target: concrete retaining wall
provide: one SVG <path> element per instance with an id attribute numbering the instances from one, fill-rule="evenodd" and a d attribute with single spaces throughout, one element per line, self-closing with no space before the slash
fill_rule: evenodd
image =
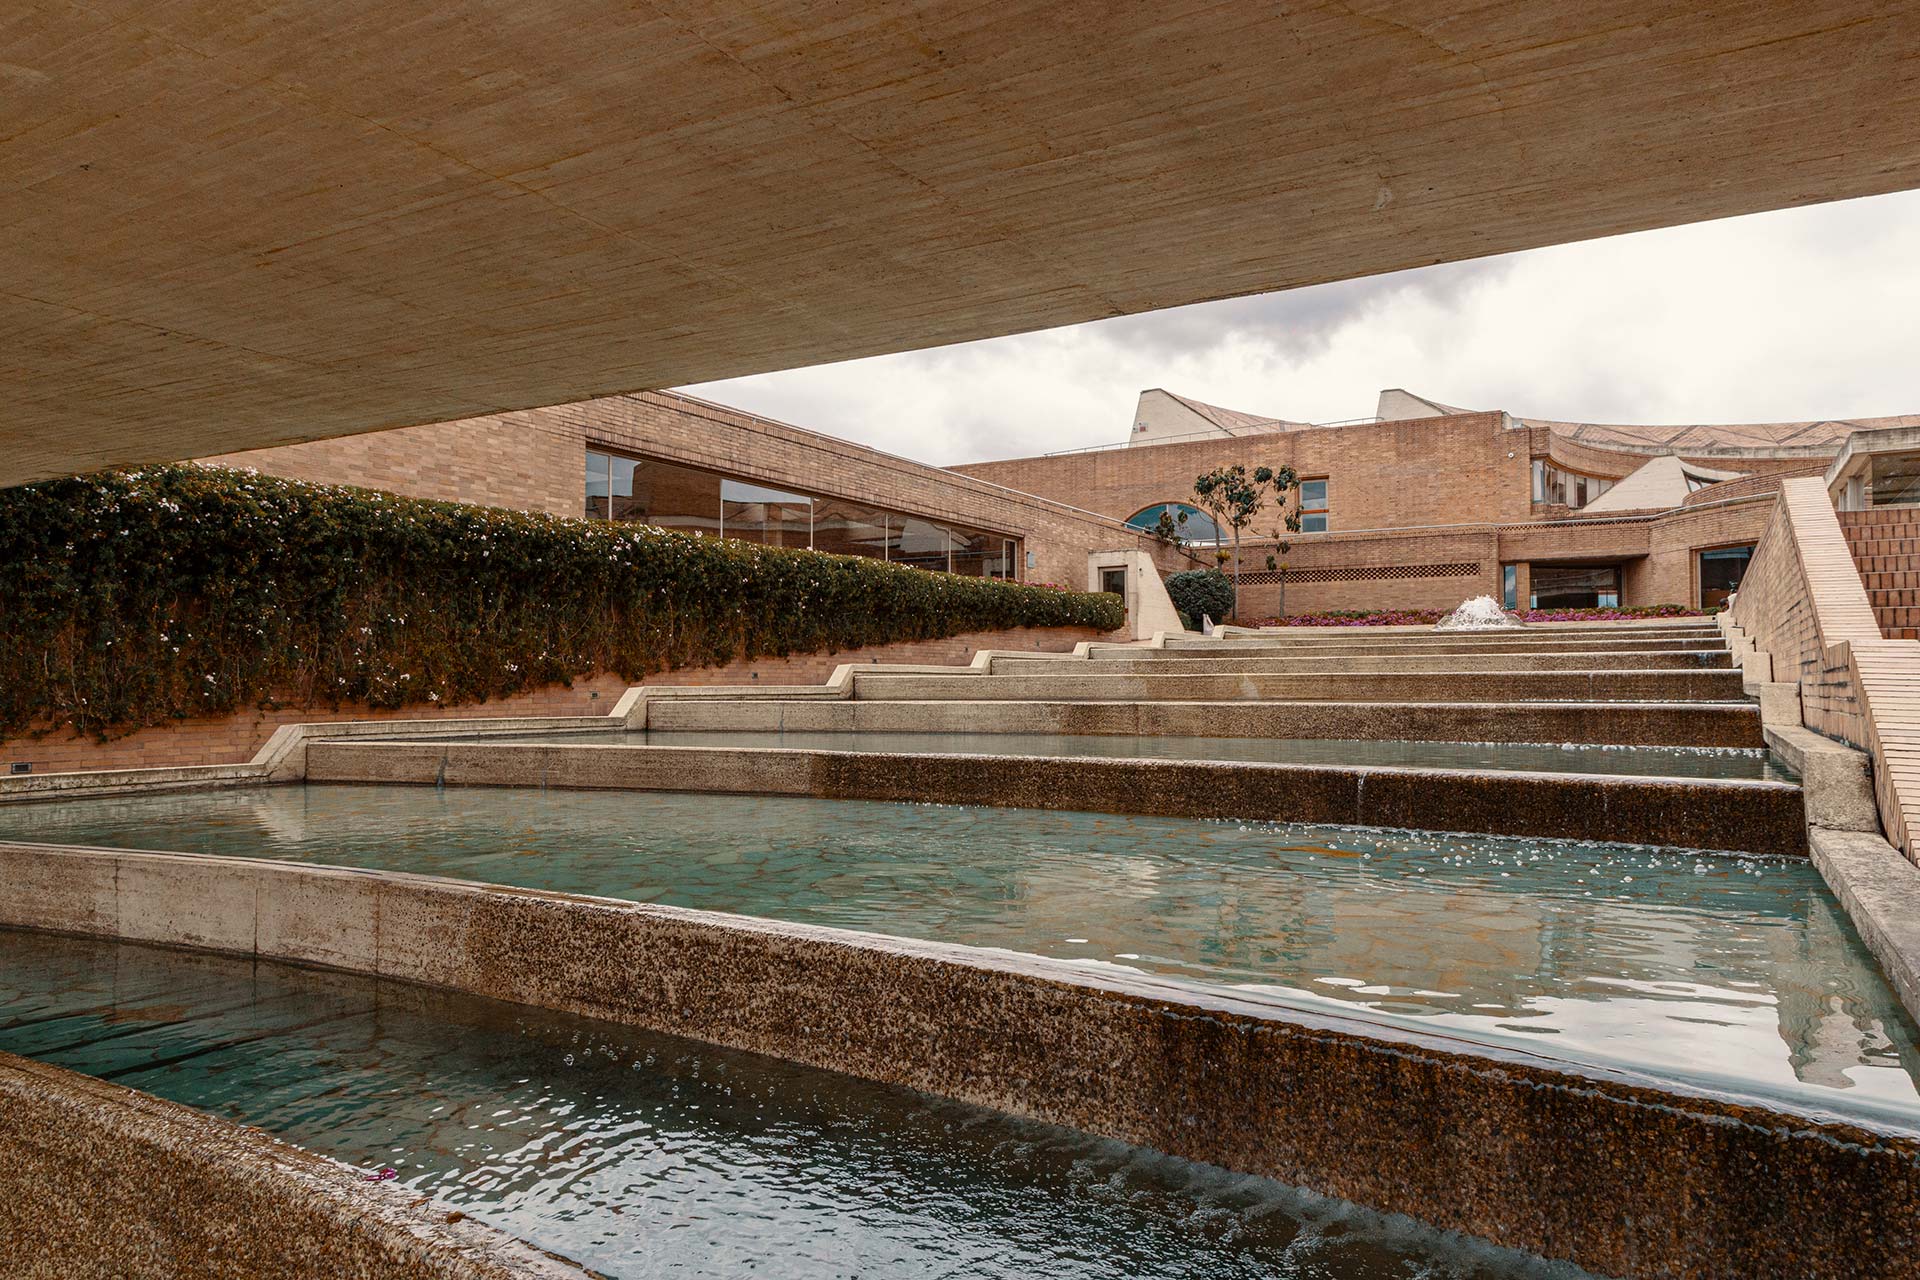
<path id="1" fill-rule="evenodd" d="M 308 748 L 308 781 L 593 788 L 780 795 L 1037 808 L 1181 817 L 1295 821 L 1670 845 L 1771 855 L 1805 855 L 1801 790 L 1789 784 L 1757 781 L 1615 777 L 1568 774 L 1072 757 L 925 755 L 867 752 L 594 745 L 316 742 Z"/>
<path id="2" fill-rule="evenodd" d="M 1102 973 L 1035 958 L 708 913 L 386 874 L 206 857 L 0 845 L 1 923 L 326 964 L 612 1020 L 915 1088 L 1285 1181 L 1614 1275 L 1847 1277 L 1856 1280 L 1910 1275 L 1920 1248 L 1920 1139 L 1659 1087 L 1647 1080 L 1347 1018 L 1300 1013 L 1275 1000 Z"/>
<path id="3" fill-rule="evenodd" d="M 1340 703 L 940 702 L 831 700 L 733 700 L 718 698 L 649 702 L 642 728 L 669 730 L 826 731 L 1202 736 L 1216 737 L 1656 745 L 1756 748 L 1764 746 L 1759 708 L 1747 703 Z"/>
<path id="4" fill-rule="evenodd" d="M 561 1280 L 590 1274 L 397 1186 L 369 1183 L 360 1172 L 253 1130 L 114 1084 L 0 1052 L 0 1271 L 17 1280 L 69 1280 L 77 1276 L 243 1280 L 309 1280 L 317 1276 L 450 1280 Z"/>

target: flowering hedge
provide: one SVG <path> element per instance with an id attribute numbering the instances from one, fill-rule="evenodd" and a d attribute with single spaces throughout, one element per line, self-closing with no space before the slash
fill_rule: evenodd
<path id="1" fill-rule="evenodd" d="M 178 718 L 219 715 L 254 706 L 458 704 L 502 697 L 600 670 L 632 680 L 665 669 L 1021 627 L 1120 627 L 1125 609 L 1117 596 L 1048 590 L 889 565 L 872 560 L 388 495 L 187 465 L 67 479 L 0 491 L 0 738 L 59 723 L 100 737 Z"/>
<path id="2" fill-rule="evenodd" d="M 1324 627 L 1434 625 L 1449 614 L 1452 610 L 1388 610 L 1384 611 L 1329 611 L 1267 619 L 1253 625 L 1265 627 L 1305 626 Z M 1512 611 L 1512 615 L 1524 622 L 1606 621 L 1655 618 L 1704 617 L 1709 613 L 1679 605 L 1666 605 L 1595 608 L 1535 609 Z"/>

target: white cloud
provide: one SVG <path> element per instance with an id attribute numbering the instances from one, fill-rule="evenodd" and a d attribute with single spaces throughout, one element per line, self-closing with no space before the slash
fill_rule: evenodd
<path id="1" fill-rule="evenodd" d="M 1218 405 L 1324 422 L 1371 414 L 1378 389 L 1396 385 L 1451 403 L 1570 420 L 1662 423 L 1764 421 L 1920 412 L 1920 191 L 1636 234 L 1011 337 L 707 384 L 689 392 L 929 462 L 949 463 L 1114 443 L 1124 438 L 1138 390 L 1159 385 Z"/>

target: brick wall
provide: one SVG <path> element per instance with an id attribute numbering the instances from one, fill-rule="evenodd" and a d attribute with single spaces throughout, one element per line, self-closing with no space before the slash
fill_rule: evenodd
<path id="1" fill-rule="evenodd" d="M 1920 639 L 1920 507 L 1893 506 L 1836 513 L 1884 638 L 1891 639 Z"/>
<path id="2" fill-rule="evenodd" d="M 696 467 L 819 497 L 844 498 L 938 521 L 975 527 L 1020 538 L 1035 560 L 1024 579 L 1085 589 L 1089 551 L 1146 548 L 1166 570 L 1189 566 L 1186 557 L 1112 520 L 1080 509 L 1070 493 L 1056 500 L 1013 489 L 674 393 L 658 392 L 610 397 L 574 404 L 212 458 L 204 461 L 315 482 L 352 484 L 419 497 L 470 502 L 577 517 L 584 514 L 584 455 L 589 445 Z"/>
<path id="3" fill-rule="evenodd" d="M 0 744 L 0 764 L 31 762 L 34 773 L 232 763 L 248 761 L 275 730 L 286 724 L 359 720 L 399 720 L 605 714 L 631 684 L 613 675 L 599 674 L 576 679 L 571 687 L 553 686 L 515 697 L 453 707 L 412 706 L 395 711 L 349 706 L 337 709 L 285 707 L 144 729 L 105 744 L 59 731 L 38 739 L 22 738 Z M 1063 627 L 968 633 L 941 640 L 908 642 L 825 653 L 737 662 L 722 666 L 659 673 L 641 682 L 648 685 L 821 684 L 842 663 L 966 664 L 981 648 L 1065 652 L 1086 639 L 1127 639 L 1124 631 L 1106 635 L 1088 628 Z"/>
<path id="4" fill-rule="evenodd" d="M 1423 525 L 1528 519 L 1531 483 L 1528 431 L 1505 428 L 1501 413 L 1475 413 L 1388 423 L 1355 425 L 969 464 L 952 470 L 1062 500 L 1122 519 L 1152 504 L 1190 500 L 1194 477 L 1214 467 L 1239 463 L 1247 466 L 1291 464 L 1303 479 L 1328 478 L 1332 530 L 1374 530 Z M 1253 531 L 1269 532 L 1273 522 L 1263 516 Z"/>
<path id="5" fill-rule="evenodd" d="M 1920 860 L 1920 708 L 1920 641 L 1884 639 L 1822 479 L 1788 478 L 1773 506 L 1736 601 L 1736 618 L 1760 649 L 1772 655 L 1775 681 L 1799 681 L 1803 721 L 1808 728 L 1867 751 L 1872 759 L 1876 798 L 1887 837 L 1912 860 Z"/>

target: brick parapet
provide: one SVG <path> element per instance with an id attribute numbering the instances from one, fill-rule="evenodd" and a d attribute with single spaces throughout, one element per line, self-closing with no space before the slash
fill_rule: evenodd
<path id="1" fill-rule="evenodd" d="M 1821 479 L 1803 476 L 1784 481 L 1736 599 L 1736 617 L 1749 636 L 1773 658 L 1775 678 L 1798 680 L 1805 726 L 1869 752 L 1874 764 L 1876 800 L 1888 839 L 1911 859 L 1920 858 L 1920 641 L 1884 639 L 1837 515 Z"/>

